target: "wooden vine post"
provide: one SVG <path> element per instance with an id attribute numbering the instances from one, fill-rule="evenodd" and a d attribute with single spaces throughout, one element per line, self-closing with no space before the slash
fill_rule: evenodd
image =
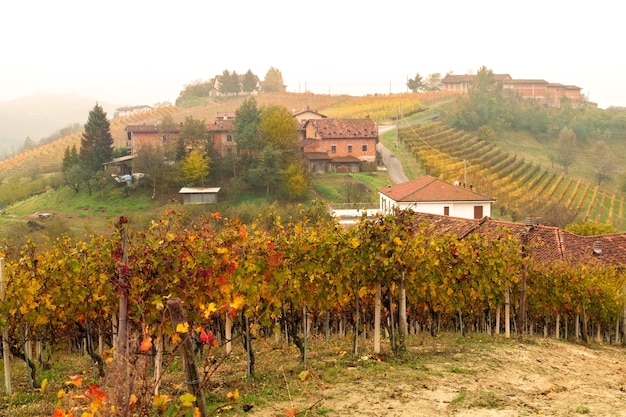
<path id="1" fill-rule="evenodd" d="M 7 317 L 6 314 L 3 318 L 5 324 L 2 330 L 3 360 L 4 369 L 5 389 L 7 395 L 9 396 L 12 394 L 10 360 L 10 349 L 8 341 L 8 330 Z M 4 303 L 6 300 L 6 284 L 4 272 L 4 265 L 5 261 L 4 258 L 0 258 L 0 301 Z"/>
<path id="2" fill-rule="evenodd" d="M 202 417 L 208 416 L 208 412 L 204 393 L 202 389 L 200 377 L 196 363 L 193 344 L 189 328 L 185 337 L 183 337 L 181 355 L 183 362 L 185 381 L 187 387 L 187 391 L 196 397 L 196 405 Z M 180 324 L 186 323 L 186 317 L 182 307 L 182 301 L 178 298 L 170 298 L 167 302 L 174 330 Z"/>

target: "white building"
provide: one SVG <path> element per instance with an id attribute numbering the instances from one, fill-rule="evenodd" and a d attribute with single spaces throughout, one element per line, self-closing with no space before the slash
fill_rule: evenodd
<path id="1" fill-rule="evenodd" d="M 410 209 L 417 212 L 471 219 L 479 219 L 491 215 L 491 204 L 496 201 L 490 197 L 476 193 L 469 189 L 450 184 L 431 176 L 425 176 L 409 182 L 387 186 L 378 190 L 380 205 L 380 212 L 384 214 L 390 213 L 397 209 L 403 210 Z"/>

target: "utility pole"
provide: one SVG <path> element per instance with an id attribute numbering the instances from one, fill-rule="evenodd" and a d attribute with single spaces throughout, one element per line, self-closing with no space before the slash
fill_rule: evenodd
<path id="1" fill-rule="evenodd" d="M 399 117 L 399 111 L 397 107 L 396 112 L 396 134 L 395 147 L 397 150 L 398 146 L 399 128 L 398 129 Z"/>
<path id="2" fill-rule="evenodd" d="M 527 282 L 526 259 L 526 247 L 528 243 L 528 231 L 524 231 L 521 235 L 521 239 L 522 249 L 521 247 L 522 255 L 521 284 L 520 293 L 520 312 L 519 317 L 520 335 L 522 339 L 526 331 L 526 290 Z"/>

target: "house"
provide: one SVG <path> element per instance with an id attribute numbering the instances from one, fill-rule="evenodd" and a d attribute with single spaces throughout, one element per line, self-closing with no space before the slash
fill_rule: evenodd
<path id="1" fill-rule="evenodd" d="M 214 122 L 206 125 L 208 131 L 213 144 L 213 149 L 222 156 L 225 156 L 232 153 L 236 155 L 237 149 L 237 145 L 233 138 L 233 119 L 225 118 L 226 119 L 217 117 Z"/>
<path id="2" fill-rule="evenodd" d="M 367 162 L 376 163 L 376 146 L 378 142 L 378 125 L 371 119 L 338 119 L 320 118 L 307 120 L 304 124 L 304 138 L 301 144 L 303 159 L 307 162 L 309 171 L 314 173 L 327 172 L 359 172 L 362 164 Z"/>
<path id="3" fill-rule="evenodd" d="M 125 130 L 127 134 L 127 142 L 126 147 L 130 149 L 130 153 L 133 154 L 143 145 L 149 145 L 154 146 L 158 145 L 167 146 L 174 146 L 179 135 L 183 128 L 182 124 L 173 126 L 169 128 L 164 129 L 159 126 L 150 124 L 144 124 L 140 125 L 130 125 L 126 126 Z"/>
<path id="4" fill-rule="evenodd" d="M 503 90 L 511 93 L 523 98 L 536 100 L 547 107 L 560 108 L 561 102 L 564 98 L 568 99 L 574 106 L 578 106 L 582 103 L 583 99 L 581 92 L 581 88 L 573 85 L 565 85 L 558 83 L 551 83 L 541 79 L 513 79 L 509 74 L 494 74 L 495 81 L 501 83 Z M 467 93 L 473 82 L 476 76 L 467 74 L 465 75 L 454 75 L 448 74 L 442 81 L 442 90 L 463 93 Z"/>
<path id="5" fill-rule="evenodd" d="M 221 189 L 218 187 L 206 188 L 184 187 L 179 190 L 179 194 L 183 196 L 183 204 L 212 204 L 217 203 L 217 195 Z"/>
<path id="6" fill-rule="evenodd" d="M 303 142 L 306 136 L 306 132 L 304 126 L 307 121 L 313 119 L 318 119 L 327 118 L 327 116 L 310 109 L 308 107 L 304 110 L 298 111 L 292 110 L 292 114 L 298 123 L 299 135 L 300 141 Z"/>
<path id="7" fill-rule="evenodd" d="M 449 91 L 463 93 L 467 93 L 472 85 L 476 76 L 472 74 L 456 75 L 451 74 L 447 74 L 441 81 L 441 87 L 443 91 Z M 500 82 L 504 84 L 508 81 L 513 80 L 509 74 L 494 74 L 494 79 L 496 82 Z"/>
<path id="8" fill-rule="evenodd" d="M 390 213 L 397 209 L 404 210 L 408 209 L 418 212 L 472 219 L 478 219 L 491 215 L 491 206 L 495 199 L 477 193 L 472 190 L 461 187 L 458 183 L 450 184 L 431 176 L 424 176 L 414 180 L 400 184 L 390 185 L 378 190 L 380 204 L 380 212 L 384 214 Z"/>
<path id="9" fill-rule="evenodd" d="M 128 106 L 116 108 L 114 114 L 113 118 L 118 118 L 123 117 L 149 112 L 153 110 L 152 106 L 142 105 L 136 106 Z"/>

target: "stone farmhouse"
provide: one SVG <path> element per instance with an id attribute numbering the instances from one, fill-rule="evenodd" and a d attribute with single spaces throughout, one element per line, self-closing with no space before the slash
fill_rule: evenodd
<path id="1" fill-rule="evenodd" d="M 360 172 L 362 163 L 376 163 L 376 146 L 378 142 L 378 125 L 371 119 L 337 119 L 321 118 L 308 120 L 303 124 L 304 136 L 301 148 L 304 160 L 310 172 L 314 173 L 331 172 Z"/>
<path id="2" fill-rule="evenodd" d="M 508 74 L 494 74 L 495 81 L 502 84 L 504 90 L 523 98 L 535 100 L 548 107 L 560 108 L 562 99 L 567 98 L 575 106 L 580 106 L 584 99 L 581 93 L 581 88 L 573 85 L 566 85 L 558 83 L 551 83 L 541 79 L 514 79 Z M 455 75 L 447 74 L 441 82 L 442 89 L 445 91 L 450 91 L 462 93 L 467 93 L 476 76 L 467 74 L 463 75 Z"/>
<path id="3" fill-rule="evenodd" d="M 331 172 L 360 172 L 363 163 L 376 162 L 376 147 L 378 140 L 378 126 L 372 119 L 328 119 L 325 115 L 309 109 L 292 113 L 298 125 L 300 145 L 303 160 L 312 173 Z M 160 126 L 147 124 L 126 126 L 126 146 L 130 151 L 130 155 L 107 163 L 107 170 L 130 173 L 134 156 L 142 145 L 174 146 L 184 126 L 181 124 L 164 130 Z M 206 125 L 215 150 L 222 156 L 239 152 L 233 136 L 235 112 L 218 112 L 213 122 Z M 186 149 L 191 151 L 191 144 Z"/>
<path id="4" fill-rule="evenodd" d="M 380 205 L 379 209 L 382 214 L 392 213 L 396 209 L 405 210 L 409 209 L 416 212 L 435 214 L 470 219 L 480 219 L 491 214 L 491 205 L 495 202 L 493 198 L 477 193 L 472 190 L 461 187 L 459 183 L 450 184 L 431 176 L 424 176 L 414 180 L 400 184 L 391 185 L 378 190 Z"/>

